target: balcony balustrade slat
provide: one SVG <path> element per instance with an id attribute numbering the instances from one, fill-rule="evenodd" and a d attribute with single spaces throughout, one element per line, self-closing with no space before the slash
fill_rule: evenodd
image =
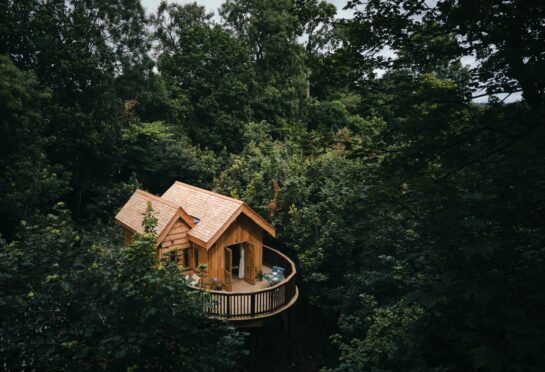
<path id="1" fill-rule="evenodd" d="M 191 287 L 190 288 L 209 293 L 209 297 L 203 297 L 203 308 L 206 313 L 210 315 L 228 319 L 245 318 L 251 318 L 260 315 L 273 313 L 289 303 L 296 294 L 295 285 L 295 281 L 296 271 L 293 262 L 281 253 L 265 245 L 263 247 L 263 264 L 270 267 L 275 266 L 283 267 L 285 271 L 284 274 L 286 279 L 282 282 L 272 287 L 247 293 L 236 293 L 205 290 L 201 288 Z"/>

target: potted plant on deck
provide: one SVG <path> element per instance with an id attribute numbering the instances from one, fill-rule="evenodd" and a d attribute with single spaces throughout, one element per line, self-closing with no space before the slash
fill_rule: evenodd
<path id="1" fill-rule="evenodd" d="M 212 289 L 215 290 L 222 291 L 224 287 L 224 283 L 221 282 L 217 279 L 219 278 L 213 278 L 212 285 Z"/>
<path id="2" fill-rule="evenodd" d="M 196 268 L 196 274 L 201 278 L 203 278 L 207 276 L 207 264 L 199 264 Z"/>
<path id="3" fill-rule="evenodd" d="M 203 286 L 203 282 L 207 275 L 207 269 L 208 265 L 206 264 L 200 264 L 196 267 L 195 272 L 196 270 L 196 275 L 200 278 L 199 282 L 201 289 Z"/>

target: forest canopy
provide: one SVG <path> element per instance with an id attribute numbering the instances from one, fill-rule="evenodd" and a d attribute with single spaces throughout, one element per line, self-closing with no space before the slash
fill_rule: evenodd
<path id="1" fill-rule="evenodd" d="M 114 215 L 137 187 L 159 194 L 177 180 L 239 198 L 274 224 L 280 246 L 298 265 L 300 298 L 295 317 L 305 339 L 290 363 L 275 361 L 275 350 L 268 350 L 271 369 L 323 371 L 460 371 L 540 371 L 545 369 L 545 274 L 545 2 L 519 0 L 347 1 L 345 10 L 354 16 L 342 19 L 334 5 L 324 0 L 226 0 L 214 15 L 202 5 L 163 2 L 148 15 L 139 0 L 56 1 L 50 0 L 0 1 L 0 362 L 5 370 L 220 370 L 240 367 L 246 353 L 243 333 L 224 322 L 206 317 L 175 267 L 157 265 L 153 253 L 153 225 L 127 248 L 122 248 L 120 231 L 113 224 Z"/>

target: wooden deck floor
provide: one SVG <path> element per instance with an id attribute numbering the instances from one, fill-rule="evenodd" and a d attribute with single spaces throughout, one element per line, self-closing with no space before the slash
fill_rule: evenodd
<path id="1" fill-rule="evenodd" d="M 233 275 L 232 286 L 232 293 L 249 293 L 270 287 L 269 283 L 265 280 L 257 281 L 256 279 L 255 286 Z M 270 273 L 272 271 L 270 267 L 263 265 L 262 268 L 263 274 Z"/>

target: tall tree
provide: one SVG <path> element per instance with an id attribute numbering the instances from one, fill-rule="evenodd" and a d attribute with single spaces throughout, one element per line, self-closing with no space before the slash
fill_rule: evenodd
<path id="1" fill-rule="evenodd" d="M 350 34 L 352 47 L 358 54 L 375 60 L 383 67 L 388 68 L 399 63 L 411 62 L 408 58 L 396 58 L 395 54 L 389 56 L 383 52 L 387 50 L 393 53 L 403 50 L 412 50 L 432 63 L 447 59 L 456 60 L 463 56 L 471 56 L 475 58 L 473 70 L 475 88 L 485 89 L 487 94 L 496 93 L 512 93 L 521 91 L 524 99 L 533 109 L 545 105 L 545 82 L 544 77 L 545 61 L 543 52 L 545 48 L 545 29 L 543 22 L 545 15 L 545 6 L 540 2 L 511 0 L 507 1 L 493 0 L 480 2 L 457 0 L 443 0 L 435 2 L 394 0 L 366 2 L 355 0 L 348 3 L 348 7 L 355 10 L 354 20 L 350 22 L 354 28 Z M 412 62 L 419 63 L 424 62 L 421 58 Z"/>
<path id="2" fill-rule="evenodd" d="M 170 121 L 174 123 L 196 143 L 218 151 L 224 148 L 234 152 L 240 151 L 239 141 L 244 125 L 251 117 L 249 98 L 251 93 L 252 73 L 247 48 L 229 32 L 212 22 L 212 14 L 207 14 L 204 7 L 193 4 L 183 6 L 162 2 L 154 19 L 156 29 L 155 36 L 159 43 L 157 47 L 159 71 L 165 82 L 169 96 Z"/>
<path id="3" fill-rule="evenodd" d="M 337 10 L 334 5 L 323 0 L 297 0 L 295 3 L 295 13 L 299 21 L 300 35 L 299 40 L 302 42 L 305 49 L 306 59 L 305 64 L 308 71 L 308 87 L 307 96 L 314 96 L 320 93 L 327 88 L 321 86 L 331 71 L 323 71 L 328 69 L 327 57 L 339 46 L 339 39 L 336 34 L 335 17 Z"/>
<path id="4" fill-rule="evenodd" d="M 252 105 L 255 121 L 265 120 L 279 126 L 287 122 L 297 122 L 301 111 L 301 105 L 306 95 L 307 89 L 308 71 L 305 65 L 305 54 L 303 46 L 298 42 L 298 38 L 302 33 L 302 29 L 293 0 L 285 0 L 263 1 L 259 0 L 228 0 L 223 5 L 220 11 L 227 27 L 235 32 L 236 36 L 249 48 L 257 83 L 254 87 Z"/>
<path id="5" fill-rule="evenodd" d="M 10 235 L 21 219 L 29 219 L 37 209 L 46 209 L 67 190 L 67 184 L 60 168 L 51 165 L 44 151 L 44 147 L 49 139 L 44 136 L 47 123 L 42 109 L 50 102 L 50 95 L 39 86 L 34 75 L 30 72 L 24 72 L 18 69 L 11 61 L 9 57 L 0 56 L 0 130 L 2 134 L 0 141 L 0 192 L 2 196 L 0 203 L 0 233 Z"/>
<path id="6" fill-rule="evenodd" d="M 127 70 L 144 62 L 146 57 L 145 13 L 139 1 L 56 1 L 27 0 L 5 2 L 0 11 L 2 30 L 0 34 L 0 51 L 10 56 L 19 68 L 33 70 L 40 84 L 51 92 L 51 102 L 43 109 L 47 120 L 46 135 L 55 139 L 45 148 L 52 161 L 61 164 L 70 176 L 73 193 L 70 204 L 76 211 L 80 211 L 82 202 L 90 195 L 96 182 L 109 183 L 116 172 L 116 165 L 119 161 L 119 143 L 121 136 L 121 124 L 120 115 L 123 104 L 115 89 L 115 80 Z"/>

